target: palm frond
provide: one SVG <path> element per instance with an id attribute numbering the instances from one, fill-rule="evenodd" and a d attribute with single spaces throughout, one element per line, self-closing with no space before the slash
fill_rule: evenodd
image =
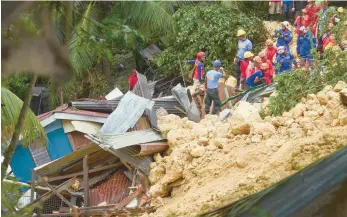
<path id="1" fill-rule="evenodd" d="M 21 109 L 23 105 L 23 101 L 17 97 L 17 96 L 7 89 L 2 87 L 1 90 L 1 122 L 2 120 L 1 127 L 2 135 L 1 142 L 8 141 L 11 137 L 18 120 Z M 28 145 L 39 139 L 41 144 L 44 144 L 46 140 L 46 134 L 40 122 L 36 117 L 34 113 L 30 109 L 26 116 L 22 129 L 21 133 L 22 139 L 22 145 Z"/>
<path id="2" fill-rule="evenodd" d="M 143 2 L 120 2 L 119 7 L 116 7 L 115 13 L 119 13 L 124 16 L 128 17 L 129 22 L 139 28 L 146 29 L 153 32 L 158 31 L 164 34 L 170 34 L 175 33 L 176 25 L 175 21 L 171 15 L 173 11 L 170 11 L 172 7 L 166 3 L 162 3 L 154 1 L 145 1 Z"/>

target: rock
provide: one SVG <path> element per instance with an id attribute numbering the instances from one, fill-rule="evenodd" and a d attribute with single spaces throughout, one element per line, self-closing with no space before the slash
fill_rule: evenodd
<path id="1" fill-rule="evenodd" d="M 343 88 L 347 88 L 347 84 L 343 81 L 338 81 L 338 82 L 335 86 L 333 90 L 336 92 L 340 92 Z"/>
<path id="2" fill-rule="evenodd" d="M 208 137 L 209 132 L 207 128 L 204 127 L 199 124 L 195 125 L 192 129 L 192 132 L 193 134 L 198 136 L 199 137 Z"/>
<path id="3" fill-rule="evenodd" d="M 306 110 L 309 111 L 311 110 L 314 111 L 318 110 L 321 106 L 318 100 L 318 99 L 316 100 L 308 100 L 305 105 L 306 106 Z"/>
<path id="4" fill-rule="evenodd" d="M 256 135 L 255 135 L 251 138 L 251 142 L 257 143 L 261 142 L 263 136 L 258 134 Z"/>
<path id="5" fill-rule="evenodd" d="M 225 81 L 225 85 L 232 87 L 235 87 L 237 83 L 237 81 L 233 76 L 229 76 L 229 78 Z"/>
<path id="6" fill-rule="evenodd" d="M 343 88 L 340 92 L 340 100 L 343 105 L 347 106 L 347 88 Z"/>
<path id="7" fill-rule="evenodd" d="M 209 139 L 206 137 L 200 137 L 198 140 L 198 144 L 201 145 L 205 146 L 209 144 Z"/>
<path id="8" fill-rule="evenodd" d="M 228 139 L 226 138 L 215 138 L 213 142 L 216 147 L 220 148 L 224 148 L 224 146 L 228 144 Z"/>
<path id="9" fill-rule="evenodd" d="M 285 118 L 281 117 L 274 117 L 271 119 L 271 123 L 276 127 L 283 126 L 285 121 Z"/>
<path id="10" fill-rule="evenodd" d="M 164 158 L 159 154 L 161 153 L 156 153 L 156 155 L 155 153 L 153 157 L 155 161 L 156 162 L 159 164 L 164 162 Z"/>
<path id="11" fill-rule="evenodd" d="M 331 124 L 331 126 L 333 126 L 334 127 L 339 125 L 339 120 L 335 119 L 334 119 Z"/>
<path id="12" fill-rule="evenodd" d="M 251 134 L 257 134 L 262 135 L 264 139 L 270 138 L 272 135 L 276 133 L 276 129 L 275 128 L 271 123 L 265 122 L 253 122 L 251 126 Z"/>
<path id="13" fill-rule="evenodd" d="M 243 159 L 239 157 L 238 159 L 237 157 L 236 164 L 239 168 L 243 168 L 247 167 L 248 163 Z"/>
<path id="14" fill-rule="evenodd" d="M 315 126 L 313 119 L 310 117 L 305 117 L 303 118 L 299 121 L 300 126 L 304 129 L 307 130 L 312 130 L 316 127 Z"/>
<path id="15" fill-rule="evenodd" d="M 197 146 L 199 147 L 193 148 L 190 152 L 191 156 L 196 158 L 200 157 L 204 155 L 206 151 L 206 148 L 202 146 Z"/>
<path id="16" fill-rule="evenodd" d="M 322 91 L 326 93 L 327 92 L 334 89 L 333 88 L 331 85 L 328 85 L 324 87 Z"/>
<path id="17" fill-rule="evenodd" d="M 339 123 L 342 127 L 343 126 L 347 125 L 347 110 L 345 109 L 340 109 L 339 114 L 338 121 L 339 119 Z"/>
<path id="18" fill-rule="evenodd" d="M 339 94 L 340 93 L 332 91 L 328 91 L 326 95 L 327 95 L 328 99 L 329 100 L 333 100 L 339 102 L 339 97 L 340 99 Z"/>
<path id="19" fill-rule="evenodd" d="M 317 98 L 321 106 L 322 105 L 326 105 L 328 102 L 328 98 L 326 94 L 324 93 L 326 92 L 321 91 L 317 93 Z"/>
<path id="20" fill-rule="evenodd" d="M 288 130 L 290 137 L 298 137 L 298 138 L 306 136 L 305 135 L 305 133 L 302 128 L 294 127 L 289 128 Z"/>
<path id="21" fill-rule="evenodd" d="M 301 103 L 297 104 L 293 109 L 292 108 L 290 112 L 292 117 L 295 118 L 297 118 L 303 115 L 303 112 L 306 111 L 306 107 L 305 104 Z"/>
<path id="22" fill-rule="evenodd" d="M 174 182 L 182 178 L 183 176 L 183 170 L 179 171 L 170 171 L 165 174 L 159 182 L 163 183 L 164 184 L 169 184 Z"/>
<path id="23" fill-rule="evenodd" d="M 339 114 L 339 106 L 340 106 L 338 102 L 336 101 L 329 101 L 326 107 L 327 108 L 328 108 L 330 112 L 333 119 L 337 119 Z"/>
<path id="24" fill-rule="evenodd" d="M 162 165 L 154 167 L 150 170 L 148 178 L 151 184 L 152 185 L 158 182 L 165 174 L 165 167 Z"/>
<path id="25" fill-rule="evenodd" d="M 154 184 L 156 185 L 151 186 L 149 193 L 152 197 L 164 197 L 168 195 L 168 189 L 167 185 L 166 185 L 159 183 Z"/>
<path id="26" fill-rule="evenodd" d="M 229 134 L 238 135 L 246 134 L 247 136 L 250 132 L 250 124 L 246 123 L 239 123 L 235 125 L 232 125 L 230 130 Z"/>
<path id="27" fill-rule="evenodd" d="M 168 115 L 168 112 L 162 107 L 160 107 L 157 111 L 156 109 L 156 114 L 157 118 Z"/>
<path id="28" fill-rule="evenodd" d="M 293 118 L 290 118 L 285 121 L 284 126 L 289 127 L 295 122 Z"/>
<path id="29" fill-rule="evenodd" d="M 319 118 L 320 116 L 317 111 L 305 111 L 304 113 L 304 117 L 306 117 L 310 118 L 314 120 Z"/>
<path id="30" fill-rule="evenodd" d="M 309 94 L 307 97 L 308 100 L 317 100 L 317 96 L 314 94 Z"/>
<path id="31" fill-rule="evenodd" d="M 232 117 L 236 117 L 242 119 L 244 120 L 242 121 L 249 123 L 262 120 L 256 107 L 249 103 L 244 101 L 241 101 L 236 104 L 235 109 L 232 114 L 233 114 Z"/>

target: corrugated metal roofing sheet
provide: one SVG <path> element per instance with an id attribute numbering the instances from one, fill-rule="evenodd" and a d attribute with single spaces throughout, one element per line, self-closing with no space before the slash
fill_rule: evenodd
<path id="1" fill-rule="evenodd" d="M 143 97 L 147 99 L 152 99 L 152 92 L 149 85 L 148 85 L 146 76 L 142 74 L 138 73 L 137 74 L 138 80 L 132 92 L 141 97 Z"/>
<path id="2" fill-rule="evenodd" d="M 133 93 L 129 91 L 124 96 L 120 102 L 116 110 L 115 110 L 110 114 L 105 123 L 102 127 L 100 131 L 103 134 L 110 134 L 112 135 L 125 133 L 129 128 L 134 127 L 137 121 L 143 114 L 147 106 L 150 102 L 149 100 L 138 96 Z"/>
<path id="3" fill-rule="evenodd" d="M 127 188 L 131 186 L 131 180 L 125 176 L 122 170 L 118 170 L 106 180 L 101 182 L 95 187 L 90 189 L 89 195 L 90 201 L 90 205 L 92 206 L 96 206 L 101 203 L 105 201 L 108 204 L 115 204 L 119 202 L 129 195 L 130 190 Z"/>
<path id="4" fill-rule="evenodd" d="M 75 101 L 68 103 L 72 106 L 76 108 L 86 110 L 93 111 L 110 113 L 114 111 L 117 107 L 122 97 L 112 100 L 106 101 L 108 100 L 94 101 Z M 154 100 L 154 108 L 153 106 L 154 111 L 158 110 L 161 106 L 162 107 L 167 110 L 168 114 L 175 114 L 181 117 L 187 116 L 176 108 L 178 108 L 183 111 L 184 109 L 176 99 L 172 96 L 169 97 L 157 98 L 152 99 L 153 102 Z"/>

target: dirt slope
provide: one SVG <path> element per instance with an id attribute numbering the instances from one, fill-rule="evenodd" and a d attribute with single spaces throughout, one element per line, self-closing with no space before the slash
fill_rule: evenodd
<path id="1" fill-rule="evenodd" d="M 310 95 L 289 112 L 285 113 L 279 117 L 266 117 L 263 121 L 259 116 L 257 108 L 245 102 L 240 103 L 233 112 L 233 116 L 225 122 L 220 122 L 217 116 L 208 116 L 199 123 L 194 123 L 186 119 L 171 115 L 161 117 L 159 121 L 159 127 L 167 136 L 170 148 L 166 156 L 155 155 L 155 162 L 151 166 L 150 179 L 152 186 L 150 192 L 153 197 L 152 204 L 158 208 L 156 212 L 144 216 L 195 216 L 259 191 L 276 182 L 296 172 L 321 158 L 334 152 L 339 148 L 347 144 L 347 109 L 340 100 L 339 92 L 347 94 L 347 85 L 341 81 L 335 88 L 327 87 L 316 95 Z M 266 106 L 266 101 L 262 106 Z"/>

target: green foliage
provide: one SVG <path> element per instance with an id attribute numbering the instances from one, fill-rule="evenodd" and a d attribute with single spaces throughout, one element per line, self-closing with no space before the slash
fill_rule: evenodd
<path id="1" fill-rule="evenodd" d="M 21 99 L 24 99 L 24 97 L 28 88 L 28 86 L 32 77 L 32 74 L 28 73 L 23 73 L 19 74 L 14 74 L 6 76 L 2 76 L 2 87 L 4 87 L 8 89 L 16 95 Z"/>
<path id="2" fill-rule="evenodd" d="M 1 90 L 1 130 L 2 134 L 1 141 L 4 142 L 10 139 L 14 130 L 16 124 L 18 120 L 19 116 L 23 103 L 17 96 L 7 89 L 2 87 Z M 40 122 L 36 117 L 34 113 L 30 109 L 25 118 L 24 124 L 21 131 L 22 141 L 21 139 L 23 145 L 28 145 L 35 141 L 36 139 L 41 138 L 41 144 L 45 144 L 44 143 L 46 139 L 46 135 L 44 130 Z"/>
<path id="3" fill-rule="evenodd" d="M 237 45 L 237 41 L 236 33 L 238 29 L 243 28 L 247 32 L 247 36 L 252 42 L 256 52 L 260 50 L 266 38 L 265 30 L 261 20 L 254 16 L 251 17 L 240 11 L 223 7 L 219 4 L 206 4 L 183 7 L 173 15 L 177 22 L 178 30 L 177 37 L 173 36 L 164 37 L 167 47 L 160 56 L 155 59 L 155 63 L 158 65 L 163 76 L 175 74 L 177 75 L 180 71 L 179 67 L 178 58 L 181 60 L 195 59 L 195 54 L 201 50 L 206 52 L 207 58 L 206 63 L 207 67 L 212 65 L 213 60 L 219 58 L 223 63 L 223 67 L 229 71 L 233 70 L 233 60 L 236 54 Z M 184 72 L 188 75 L 192 67 L 184 65 Z"/>
<path id="4" fill-rule="evenodd" d="M 276 89 L 277 95 L 273 97 L 270 97 L 270 102 L 268 106 L 271 115 L 275 116 L 280 115 L 284 112 L 289 110 L 295 106 L 301 99 L 309 94 L 314 94 L 322 90 L 325 85 L 334 85 L 341 80 L 347 82 L 347 52 L 328 50 L 325 52 L 325 56 L 324 60 L 317 64 L 313 67 L 313 71 L 309 74 L 299 69 L 293 71 L 289 73 L 284 73 L 279 75 L 274 79 L 279 83 Z M 321 76 L 322 66 L 325 66 L 326 73 Z"/>

